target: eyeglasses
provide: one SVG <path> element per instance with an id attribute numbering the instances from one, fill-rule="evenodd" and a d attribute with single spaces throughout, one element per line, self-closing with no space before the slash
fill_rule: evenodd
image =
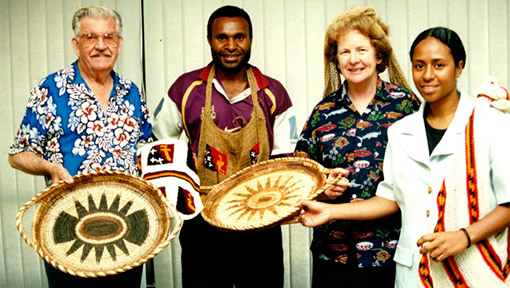
<path id="1" fill-rule="evenodd" d="M 118 44 L 119 36 L 115 33 L 111 34 L 107 33 L 103 34 L 102 36 L 91 33 L 87 33 L 85 34 L 81 34 L 80 36 L 82 43 L 86 46 L 95 46 L 99 38 L 103 39 L 104 44 L 110 47 L 116 47 Z"/>

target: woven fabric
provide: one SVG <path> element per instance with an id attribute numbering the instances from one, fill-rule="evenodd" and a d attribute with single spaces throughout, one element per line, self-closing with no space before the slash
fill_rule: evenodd
<path id="1" fill-rule="evenodd" d="M 189 148 L 188 144 L 179 140 L 173 139 L 164 139 L 146 145 L 141 149 L 139 162 L 141 170 L 142 178 L 153 184 L 161 190 L 175 207 L 185 221 L 193 218 L 200 213 L 203 207 L 199 192 L 200 182 L 197 174 L 196 161 L 194 155 Z"/>
<path id="2" fill-rule="evenodd" d="M 479 92 L 479 97 L 473 112 L 466 127 L 466 142 L 460 152 L 456 154 L 452 171 L 446 177 L 438 196 L 438 220 L 434 232 L 453 231 L 469 226 L 491 212 L 489 191 L 491 183 L 489 177 L 480 177 L 485 174 L 476 172 L 490 170 L 489 144 L 486 126 L 491 124 L 486 122 L 492 100 L 501 99 L 485 88 L 483 93 Z M 462 252 L 441 262 L 431 261 L 429 254 L 423 254 L 419 267 L 419 287 L 510 287 L 510 265 L 508 239 L 508 228 L 501 232 L 471 246 Z"/>
<path id="3" fill-rule="evenodd" d="M 213 120 L 217 116 L 211 111 L 212 91 L 212 81 L 215 74 L 214 65 L 210 71 L 207 83 L 206 96 L 206 102 L 202 114 L 202 120 L 198 156 L 198 172 L 202 186 L 218 184 L 241 169 L 246 167 L 269 159 L 270 153 L 270 149 L 265 117 L 260 107 L 257 94 L 257 85 L 252 68 L 246 70 L 248 82 L 251 90 L 253 109 L 250 121 L 240 130 L 233 132 L 228 132 L 217 127 Z"/>

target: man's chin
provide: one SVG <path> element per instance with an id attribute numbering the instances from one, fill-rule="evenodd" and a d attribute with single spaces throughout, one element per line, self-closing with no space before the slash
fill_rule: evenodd
<path id="1" fill-rule="evenodd" d="M 98 71 L 109 71 L 113 70 L 113 67 L 115 67 L 110 64 L 112 63 L 91 63 L 93 64 L 89 67 L 93 70 Z"/>
<path id="2" fill-rule="evenodd" d="M 240 71 L 246 66 L 241 64 L 237 64 L 233 65 L 233 64 L 228 65 L 230 64 L 225 65 L 225 63 L 221 63 L 221 65 L 216 65 L 216 69 L 219 70 L 221 70 L 228 73 L 235 73 Z"/>
<path id="3" fill-rule="evenodd" d="M 241 69 L 244 66 L 240 63 L 222 63 L 224 68 L 225 69 L 229 70 L 233 70 L 237 71 Z"/>
<path id="4" fill-rule="evenodd" d="M 219 63 L 215 63 L 218 70 L 219 69 L 220 69 L 226 72 L 233 73 L 238 72 L 245 68 L 247 66 L 247 62 L 243 61 L 231 62 L 222 61 Z"/>

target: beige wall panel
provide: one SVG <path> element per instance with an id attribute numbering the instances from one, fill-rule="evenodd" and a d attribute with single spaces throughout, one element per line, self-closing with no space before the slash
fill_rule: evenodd
<path id="1" fill-rule="evenodd" d="M 184 62 L 183 56 L 185 48 L 184 40 L 184 36 L 182 8 L 182 1 L 173 1 L 176 3 L 171 3 L 165 4 L 163 12 L 160 14 L 164 15 L 164 25 L 162 28 L 165 34 L 172 35 L 172 38 L 166 37 L 164 42 L 164 53 L 168 60 L 165 61 L 166 69 L 165 81 L 162 83 L 163 87 L 162 95 L 152 95 L 159 98 L 166 94 L 167 89 L 169 88 L 170 84 L 174 82 L 184 69 Z M 196 36 L 204 38 L 201 33 L 201 36 Z M 149 53 L 153 52 L 147 49 Z"/>
<path id="2" fill-rule="evenodd" d="M 400 22 L 396 21 L 394 25 L 390 25 L 390 38 L 399 62 L 406 75 L 408 81 L 416 94 L 417 91 L 413 82 L 411 70 L 412 68 L 409 55 L 409 50 L 412 43 L 418 34 L 430 27 L 428 16 L 429 6 L 427 1 L 413 0 L 403 4 L 405 5 L 406 16 L 405 20 Z M 400 38 L 405 36 L 405 40 L 395 43 L 392 38 L 397 34 L 401 34 Z M 413 25 L 409 25 L 410 22 Z"/>
<path id="3" fill-rule="evenodd" d="M 28 33 L 27 37 L 28 41 L 28 51 L 30 51 L 28 73 L 29 71 L 29 83 L 36 83 L 42 78 L 41 75 L 46 75 L 47 59 L 47 40 L 46 33 L 47 29 L 46 20 L 46 14 L 41 12 L 41 8 L 35 8 L 38 7 L 43 7 L 43 11 L 47 10 L 43 0 L 32 0 L 27 7 Z M 22 100 L 28 101 L 28 97 Z"/>
<path id="4" fill-rule="evenodd" d="M 409 36 L 408 28 L 407 24 L 415 20 L 408 14 L 414 10 L 412 9 L 419 9 L 415 6 L 421 4 L 418 2 L 425 2 L 423 1 L 415 1 L 419 3 L 408 3 L 404 0 L 400 0 L 396 1 L 386 1 L 386 17 L 382 20 L 389 26 L 390 32 L 390 41 L 394 50 L 394 52 L 404 72 L 411 70 L 406 67 L 410 67 L 409 63 L 408 50 L 411 42 L 410 38 L 413 39 L 416 35 Z M 407 75 L 411 75 L 406 72 L 407 80 L 412 87 L 412 79 Z M 387 75 L 383 79 L 388 80 Z"/>
<path id="5" fill-rule="evenodd" d="M 263 39 L 264 47 L 259 53 L 262 52 L 264 56 L 264 65 L 260 65 L 263 72 L 269 76 L 278 80 L 286 87 L 288 86 L 285 80 L 286 75 L 285 70 L 286 65 L 285 36 L 286 29 L 285 18 L 284 1 L 279 1 L 265 0 L 263 8 L 263 32 L 256 37 Z"/>
<path id="6" fill-rule="evenodd" d="M 448 24 L 448 8 L 451 4 L 451 1 L 447 0 L 448 1 L 442 0 L 429 0 L 428 3 L 429 25 L 430 27 L 435 26 L 445 26 L 445 28 Z"/>
<path id="7" fill-rule="evenodd" d="M 372 0 L 366 0 L 365 3 L 366 6 L 369 6 L 374 8 L 375 9 L 378 16 L 385 20 L 387 19 L 386 2 L 388 1 Z M 390 32 L 391 34 L 391 29 Z"/>
<path id="8" fill-rule="evenodd" d="M 71 37 L 73 34 L 69 32 L 71 34 L 65 34 L 65 29 L 56 29 L 53 27 L 62 27 L 65 20 L 63 3 L 60 1 L 48 1 L 48 5 L 52 9 L 45 9 L 44 13 L 46 21 L 46 30 L 44 33 L 46 39 L 58 39 L 55 41 L 46 41 L 46 57 L 47 61 L 46 74 L 52 73 L 70 64 L 73 61 L 66 62 L 65 51 L 72 52 L 71 45 Z M 41 78 L 44 77 L 44 73 L 37 75 Z M 69 22 L 67 26 L 71 27 L 71 22 Z M 51 26 L 51 29 L 47 28 Z M 69 31 L 71 31 L 70 27 Z"/>
<path id="9" fill-rule="evenodd" d="M 204 62 L 204 52 L 208 42 L 205 42 L 204 31 L 206 23 L 202 16 L 203 4 L 198 1 L 183 1 L 182 14 L 183 12 L 183 23 L 184 33 L 183 37 L 184 53 L 185 66 L 184 67 L 185 71 L 189 71 L 197 69 L 203 66 Z M 168 41 L 174 41 L 171 37 Z"/>
<path id="10" fill-rule="evenodd" d="M 200 41 L 199 47 L 203 50 L 202 57 L 196 57 L 203 62 L 199 65 L 194 67 L 193 70 L 198 69 L 202 67 L 211 61 L 211 52 L 210 47 L 207 42 L 207 26 L 209 15 L 213 13 L 217 8 L 227 4 L 232 5 L 239 6 L 243 5 L 241 1 L 231 1 L 225 4 L 220 0 L 214 0 L 206 1 L 200 0 L 202 1 L 196 1 L 187 2 L 187 6 L 190 6 L 191 10 L 195 10 L 196 17 L 200 17 L 200 21 L 195 23 L 190 23 L 191 26 L 195 29 L 196 35 L 193 35 L 196 45 Z M 251 15 L 253 10 L 253 16 L 257 15 L 258 9 L 260 3 L 258 2 L 256 3 L 250 3 L 249 7 L 244 7 L 247 9 L 252 9 L 247 12 Z M 191 27 L 186 27 L 186 30 L 190 29 Z M 200 2 L 200 5 L 196 4 L 196 2 Z M 260 41 L 263 39 L 259 38 L 258 40 Z M 193 57 L 192 54 L 188 56 Z M 258 13 L 259 15 L 262 13 Z"/>
<path id="11" fill-rule="evenodd" d="M 285 22 L 282 30 L 286 34 L 282 36 L 285 42 L 282 49 L 284 62 L 281 67 L 285 69 L 285 78 L 277 78 L 285 87 L 294 103 L 306 103 L 307 80 L 306 75 L 307 68 L 306 57 L 307 52 L 306 47 L 306 36 L 303 32 L 306 26 L 306 20 L 305 1 L 295 1 L 289 0 L 283 2 L 284 6 L 281 10 L 285 12 L 282 18 Z M 295 237 L 304 235 L 300 231 L 295 229 L 296 225 L 287 225 L 282 227 L 283 241 L 288 245 L 284 245 L 284 254 L 285 276 L 287 287 L 307 287 L 311 281 L 307 272 L 310 267 L 310 260 L 308 251 L 309 241 L 309 237 Z M 308 112 L 305 105 L 296 105 L 295 109 L 296 115 L 305 116 Z M 301 129 L 303 121 L 298 116 L 297 123 L 297 129 Z M 292 278 L 296 273 L 300 273 L 301 277 L 297 278 Z"/>
<path id="12" fill-rule="evenodd" d="M 166 84 L 165 77 L 166 65 L 175 65 L 183 62 L 173 58 L 170 61 L 165 58 L 166 55 L 173 55 L 170 53 L 165 53 L 164 49 L 170 46 L 177 46 L 182 42 L 181 38 L 172 40 L 162 37 L 168 27 L 176 31 L 180 30 L 177 24 L 169 26 L 168 23 L 169 19 L 174 19 L 174 15 L 170 14 L 163 18 L 163 12 L 166 7 L 162 4 L 168 1 L 145 1 L 143 9 L 145 13 L 144 17 L 145 25 L 144 35 L 145 39 L 145 64 L 146 71 L 152 71 L 152 73 L 146 73 L 145 76 L 146 85 L 145 90 L 149 112 L 153 112 L 162 94 L 163 95 Z M 169 11 L 175 11 L 178 9 L 168 10 Z"/>
<path id="13" fill-rule="evenodd" d="M 468 56 L 469 69 L 464 72 L 464 77 L 469 76 L 469 82 L 467 87 L 461 87 L 468 90 L 474 98 L 477 88 L 481 85 L 483 80 L 489 73 L 489 54 L 488 46 L 489 42 L 488 31 L 488 9 L 486 0 L 481 0 L 479 1 L 468 1 L 469 5 L 468 16 L 468 25 L 469 29 L 468 33 L 468 37 L 462 38 L 466 46 Z"/>
<path id="14" fill-rule="evenodd" d="M 209 6 L 208 11 L 204 11 L 203 18 L 204 16 L 204 30 L 209 17 L 214 10 L 224 5 L 236 5 L 245 9 L 249 13 L 253 28 L 252 48 L 250 62 L 255 66 L 265 72 L 265 54 L 272 52 L 264 50 L 264 48 L 269 40 L 264 35 L 264 31 L 266 27 L 264 10 L 266 1 L 258 0 L 260 1 L 246 1 L 243 3 L 238 3 L 241 1 L 232 1 L 225 3 L 219 3 L 215 6 Z M 211 55 L 210 48 L 208 45 L 204 48 L 206 52 L 204 53 L 205 63 L 209 63 L 211 60 Z"/>
<path id="15" fill-rule="evenodd" d="M 304 46 L 305 52 L 306 69 L 302 70 L 306 79 L 306 89 L 300 93 L 307 92 L 298 96 L 301 98 L 293 98 L 296 108 L 297 128 L 299 134 L 310 114 L 314 106 L 323 98 L 324 82 L 324 61 L 323 57 L 324 37 L 329 21 L 324 21 L 328 13 L 332 13 L 331 20 L 342 11 L 330 8 L 329 4 L 322 1 L 305 1 L 305 28 L 303 32 L 297 31 L 292 31 L 297 35 L 304 33 L 306 42 Z M 289 61 L 296 61 L 297 59 L 290 58 Z M 292 85 L 292 79 L 289 79 L 289 85 Z M 299 111 L 308 111 L 304 115 Z M 300 99 L 304 97 L 306 101 Z"/>
<path id="16" fill-rule="evenodd" d="M 468 76 L 469 67 L 471 67 L 471 59 L 473 55 L 470 50 L 469 41 L 469 35 L 468 35 L 470 19 L 469 8 L 468 3 L 472 1 L 466 0 L 456 0 L 449 2 L 448 11 L 448 25 L 447 27 L 452 29 L 457 32 L 457 33 L 462 40 L 466 50 L 467 56 L 467 64 L 465 69 L 462 75 L 458 79 L 458 83 L 457 87 L 460 89 L 470 93 L 471 95 L 477 91 L 469 91 L 469 74 Z M 483 65 L 487 65 L 487 63 Z"/>
<path id="17" fill-rule="evenodd" d="M 508 87 L 510 84 L 510 63 L 509 59 L 510 51 L 510 45 L 509 40 L 510 42 L 510 36 L 507 34 L 510 33 L 510 20 L 509 22 L 508 16 L 504 16 L 507 22 L 507 26 L 506 30 L 507 36 L 506 34 L 507 43 L 506 47 L 504 49 L 506 52 L 506 56 L 507 76 L 507 80 L 506 82 L 502 82 L 502 84 L 507 85 L 504 87 Z M 499 4 L 502 5 L 506 5 L 507 9 L 506 10 L 506 15 L 509 15 L 510 15 L 510 1 L 508 1 L 504 4 Z M 497 65 L 504 65 L 506 64 L 502 62 Z M 502 34 L 501 37 L 505 37 Z"/>
<path id="18" fill-rule="evenodd" d="M 154 258 L 154 265 L 156 282 L 158 287 L 182 287 L 182 282 L 180 278 L 181 273 L 180 266 L 180 247 L 178 244 L 178 239 L 176 238 L 169 247 L 164 250 Z M 176 250 L 176 246 L 178 246 L 178 250 Z"/>
<path id="19" fill-rule="evenodd" d="M 54 39 L 56 43 L 61 43 L 65 46 L 64 53 L 64 61 L 63 66 L 57 66 L 55 70 L 49 71 L 47 73 L 52 73 L 69 65 L 76 60 L 77 57 L 72 47 L 71 40 L 74 35 L 72 28 L 72 17 L 75 11 L 81 7 L 87 6 L 87 4 L 82 5 L 80 0 L 72 0 L 66 1 L 58 0 L 54 0 L 54 3 L 60 2 L 62 6 L 62 16 L 63 20 L 58 27 L 63 31 L 62 38 L 60 39 Z M 97 3 L 91 3 L 90 5 L 97 5 Z"/>
<path id="20" fill-rule="evenodd" d="M 323 17 L 324 33 L 328 26 L 335 17 L 342 13 L 347 9 L 351 8 L 351 6 L 347 6 L 346 1 L 330 0 L 325 0 L 323 9 L 325 14 L 325 15 L 324 19 Z"/>
<path id="21" fill-rule="evenodd" d="M 41 13 L 41 9 L 44 10 L 52 8 L 46 6 L 45 1 L 27 1 L 27 11 L 26 20 L 28 21 L 27 32 L 28 50 L 24 52 L 30 51 L 27 55 L 28 64 L 27 79 L 29 84 L 36 83 L 46 74 L 47 62 L 47 50 L 46 46 L 47 40 L 46 33 L 47 29 L 45 13 Z M 41 284 L 42 277 L 34 277 L 31 275 L 41 275 L 42 267 L 37 255 L 35 254 L 33 249 L 29 247 L 22 242 L 21 250 L 23 267 L 23 276 L 25 287 L 35 287 Z M 18 176 L 18 181 L 17 192 L 27 192 L 20 194 L 18 200 L 20 205 L 27 201 L 33 196 L 33 192 L 43 188 L 41 178 L 24 174 Z M 20 90 L 24 89 L 24 96 L 17 99 L 19 107 L 23 107 L 27 104 L 29 90 L 24 86 L 19 86 Z M 26 178 L 29 182 L 35 179 L 34 186 L 29 190 L 25 190 Z M 28 231 L 30 228 L 30 220 L 26 223 Z M 33 19 L 38 19 L 38 21 L 33 21 Z"/>
<path id="22" fill-rule="evenodd" d="M 31 258 L 29 249 L 19 237 L 11 237 L 16 234 L 15 224 L 13 220 L 20 203 L 26 199 L 30 199 L 30 193 L 33 193 L 34 185 L 34 177 L 21 173 L 14 173 L 9 170 L 7 175 L 13 177 L 8 180 L 6 186 L 2 187 L 2 200 L 3 228 L 2 235 L 5 247 L 13 247 L 4 250 L 6 262 L 6 271 L 8 283 L 12 281 L 21 287 L 29 284 L 33 284 L 36 280 L 32 279 L 26 275 L 26 271 L 34 271 L 33 263 L 38 263 L 38 257 L 33 253 Z M 28 6 L 26 2 L 20 2 L 15 5 L 10 5 L 9 10 L 9 14 L 11 41 L 11 86 L 12 96 L 23 95 L 20 97 L 13 97 L 12 102 L 14 113 L 14 119 L 19 119 L 23 116 L 25 104 L 28 99 L 27 88 L 30 84 L 30 69 L 28 28 Z M 3 153 L 2 157 L 6 162 L 7 155 Z M 7 152 L 8 147 L 2 147 L 3 151 Z M 10 140 L 13 134 L 9 133 Z"/>
<path id="23" fill-rule="evenodd" d="M 11 247 L 19 251 L 20 243 L 17 239 L 13 240 L 6 236 L 9 230 L 8 227 L 12 227 L 12 215 L 9 207 L 13 206 L 16 197 L 12 192 L 14 190 L 14 172 L 7 171 L 7 155 L 9 142 L 14 130 L 13 125 L 13 97 L 12 80 L 10 76 L 12 73 L 10 56 L 12 55 L 11 47 L 10 22 L 10 6 L 8 2 L 1 1 L 0 4 L 0 37 L 3 41 L 0 41 L 0 64 L 0 89 L 3 100 L 3 105 L 0 105 L 0 120 L 5 124 L 0 141 L 0 165 L 2 173 L 0 173 L 0 213 L 0 287 L 6 287 L 8 283 L 20 283 L 20 279 L 21 272 L 19 268 L 15 271 L 8 266 L 12 264 L 8 259 L 10 257 L 18 257 L 18 255 L 8 251 L 7 247 Z M 9 272 L 18 274 L 9 274 Z"/>
<path id="24" fill-rule="evenodd" d="M 142 46 L 141 35 L 142 31 L 141 12 L 141 3 L 138 1 L 131 1 L 132 3 L 128 5 L 122 4 L 115 5 L 116 0 L 108 1 L 106 2 L 111 4 L 102 3 L 101 5 L 115 8 L 121 16 L 123 20 L 123 45 L 116 69 L 120 74 L 132 81 L 141 89 L 143 81 L 142 56 Z"/>
<path id="25" fill-rule="evenodd" d="M 185 64 L 184 51 L 184 21 L 182 1 L 144 1 L 145 43 L 145 71 L 152 71 L 146 74 L 146 94 L 149 110 L 152 114 L 160 100 L 166 94 L 170 84 L 184 71 Z M 180 274 L 180 248 L 178 240 L 176 238 L 168 248 L 154 258 L 155 270 L 155 275 L 158 287 L 181 287 Z"/>
<path id="26" fill-rule="evenodd" d="M 488 0 L 488 43 L 485 44 L 488 49 L 489 57 L 489 74 L 498 77 L 499 84 L 508 87 L 509 79 L 508 71 L 509 67 L 508 46 L 509 48 L 508 42 L 510 38 L 508 35 L 509 29 L 509 21 L 508 16 L 510 7 L 507 3 L 500 1 Z"/>
<path id="27" fill-rule="evenodd" d="M 304 32 L 307 25 L 306 22 L 309 11 L 306 11 L 306 0 L 297 1 L 291 0 L 284 1 L 285 39 L 285 43 L 282 50 L 284 52 L 285 62 L 284 66 L 286 75 L 285 79 L 278 79 L 283 83 L 293 102 L 294 103 L 303 103 L 303 105 L 295 105 L 295 112 L 297 116 L 297 130 L 301 130 L 303 123 L 309 112 L 306 106 L 307 96 L 307 72 L 309 70 L 306 55 L 310 52 L 306 49 L 307 41 L 307 36 Z M 322 31 L 317 32 L 321 35 Z M 316 63 L 320 65 L 321 63 Z"/>
<path id="28" fill-rule="evenodd" d="M 346 10 L 347 9 L 354 7 L 365 6 L 366 6 L 366 4 L 364 0 L 344 0 Z"/>

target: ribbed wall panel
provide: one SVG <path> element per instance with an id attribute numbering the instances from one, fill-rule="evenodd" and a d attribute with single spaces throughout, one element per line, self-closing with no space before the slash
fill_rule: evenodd
<path id="1" fill-rule="evenodd" d="M 411 67 L 408 54 L 409 46 L 419 32 L 431 26 L 447 26 L 458 32 L 464 42 L 468 56 L 466 68 L 458 81 L 458 87 L 474 96 L 485 75 L 496 75 L 501 85 L 508 87 L 510 80 L 509 70 L 510 36 L 510 0 L 364 0 L 243 0 L 233 1 L 211 0 L 115 0 L 95 1 L 63 0 L 0 0 L 0 88 L 2 100 L 0 107 L 0 119 L 4 126 L 0 140 L 0 261 L 0 287 L 46 287 L 46 279 L 43 266 L 36 253 L 24 243 L 15 228 L 14 218 L 19 207 L 44 188 L 42 177 L 35 177 L 12 169 L 7 162 L 8 149 L 23 117 L 30 90 L 41 78 L 72 63 L 77 58 L 71 46 L 72 31 L 71 26 L 72 15 L 80 6 L 103 5 L 118 10 L 124 21 L 124 45 L 115 70 L 145 89 L 145 94 L 151 113 L 172 84 L 182 73 L 205 66 L 211 59 L 209 46 L 206 39 L 206 26 L 209 15 L 221 5 L 232 4 L 244 8 L 251 16 L 254 34 L 251 63 L 270 76 L 279 80 L 287 89 L 294 103 L 299 130 L 307 119 L 312 108 L 322 98 L 323 80 L 323 49 L 324 33 L 330 21 L 344 10 L 354 6 L 373 6 L 379 15 L 390 27 L 390 38 L 397 57 L 411 84 Z M 283 226 L 285 259 L 285 287 L 308 287 L 311 280 L 311 260 L 309 250 L 311 231 L 299 225 Z M 180 247 L 177 240 L 155 258 L 155 270 L 158 288 L 181 287 L 180 272 Z M 28 231 L 31 225 L 28 219 L 24 224 Z M 142 26 L 145 37 L 142 42 Z"/>

